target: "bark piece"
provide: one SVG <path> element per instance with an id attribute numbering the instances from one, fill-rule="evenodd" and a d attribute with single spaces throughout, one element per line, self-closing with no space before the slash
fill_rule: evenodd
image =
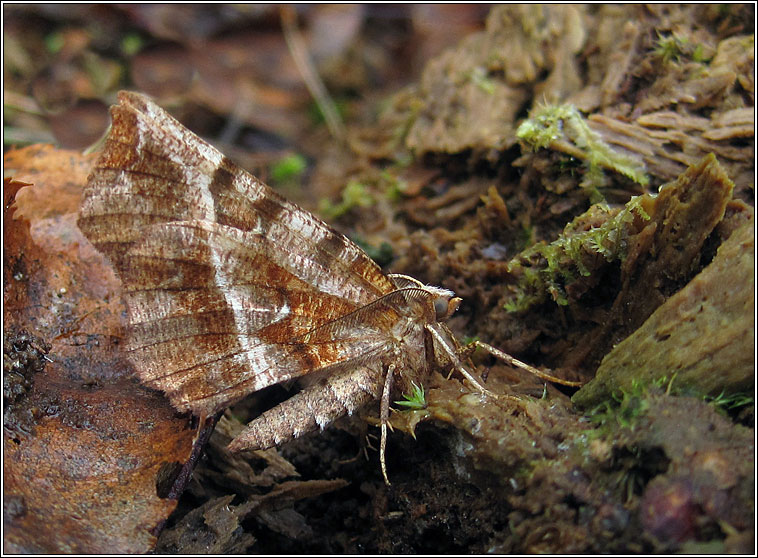
<path id="1" fill-rule="evenodd" d="M 598 402 L 615 390 L 632 388 L 633 382 L 648 384 L 663 377 L 672 378 L 674 387 L 712 395 L 750 389 L 754 382 L 754 237 L 753 220 L 740 226 L 721 246 L 714 260 L 684 288 L 659 307 L 641 327 L 612 350 L 602 361 L 595 378 L 574 396 L 573 401 L 584 407 Z"/>

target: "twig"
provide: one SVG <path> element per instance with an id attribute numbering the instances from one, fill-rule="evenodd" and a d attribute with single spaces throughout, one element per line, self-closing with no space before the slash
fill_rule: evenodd
<path id="1" fill-rule="evenodd" d="M 344 125 L 330 96 L 324 84 L 311 61 L 303 38 L 296 24 L 296 15 L 294 9 L 290 6 L 281 6 L 280 13 L 285 40 L 297 67 L 308 89 L 324 116 L 326 124 L 332 136 L 340 143 L 345 143 L 345 130 Z"/>

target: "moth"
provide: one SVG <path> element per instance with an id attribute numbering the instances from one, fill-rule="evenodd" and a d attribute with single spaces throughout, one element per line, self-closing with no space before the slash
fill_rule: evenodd
<path id="1" fill-rule="evenodd" d="M 111 261 L 122 281 L 127 315 L 125 349 L 143 384 L 164 392 L 176 409 L 204 417 L 217 413 L 247 395 L 271 385 L 300 379 L 306 386 L 290 398 L 254 419 L 228 447 L 233 451 L 271 448 L 354 412 L 371 401 L 380 400 L 381 439 L 380 460 L 386 483 L 385 451 L 391 392 L 409 392 L 413 383 L 421 385 L 434 366 L 455 366 L 481 393 L 490 394 L 460 360 L 458 343 L 444 323 L 462 301 L 450 290 L 424 284 L 406 275 L 386 274 L 356 244 L 308 212 L 292 204 L 195 135 L 144 95 L 122 91 L 111 110 L 112 126 L 85 188 L 78 224 L 86 237 Z M 527 366 L 501 353 L 506 360 Z"/>

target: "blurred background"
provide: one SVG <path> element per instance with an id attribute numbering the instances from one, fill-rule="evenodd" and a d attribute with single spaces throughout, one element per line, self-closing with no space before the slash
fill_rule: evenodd
<path id="1" fill-rule="evenodd" d="M 4 138 L 6 146 L 52 141 L 62 147 L 83 149 L 97 142 L 108 124 L 107 108 L 119 89 L 135 89 L 150 95 L 194 129 L 252 170 L 269 157 L 298 145 L 312 145 L 308 138 L 323 125 L 323 116 L 293 56 L 300 56 L 324 82 L 340 119 L 349 118 L 365 98 L 378 99 L 416 78 L 424 62 L 473 31 L 482 29 L 490 6 L 473 4 L 459 5 L 272 5 L 90 4 L 4 5 Z"/>

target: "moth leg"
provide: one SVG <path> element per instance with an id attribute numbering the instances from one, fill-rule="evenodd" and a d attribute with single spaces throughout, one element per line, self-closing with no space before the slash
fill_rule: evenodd
<path id="1" fill-rule="evenodd" d="M 433 325 L 427 325 L 426 328 L 431 334 L 437 344 L 446 354 L 455 368 L 479 390 L 480 392 L 496 399 L 499 397 L 483 386 L 478 379 L 469 372 L 462 363 L 458 353 Z"/>
<path id="2" fill-rule="evenodd" d="M 391 391 L 395 368 L 395 364 L 389 364 L 382 393 L 380 407 L 381 434 L 380 445 L 380 461 L 382 473 L 385 483 L 388 487 L 391 484 L 388 478 L 386 467 L 386 461 L 385 457 L 387 436 L 387 428 L 389 417 L 390 390 Z"/>
<path id="3" fill-rule="evenodd" d="M 197 417 L 197 428 L 193 438 L 193 448 L 195 444 L 196 444 L 205 428 L 206 425 L 210 418 L 204 411 Z"/>
<path id="4" fill-rule="evenodd" d="M 343 464 L 348 464 L 356 462 L 362 455 L 366 459 L 368 459 L 368 455 L 366 446 L 364 446 L 359 448 L 357 453 L 352 457 L 345 459 L 336 461 L 341 465 Z"/>
<path id="5" fill-rule="evenodd" d="M 351 414 L 367 403 L 379 397 L 382 384 L 382 375 L 377 370 L 365 367 L 334 374 L 310 386 L 251 421 L 243 432 L 236 437 L 227 447 L 233 452 L 248 450 L 265 449 L 279 445 L 318 428 L 323 429 L 336 419 L 346 414 Z"/>
<path id="6" fill-rule="evenodd" d="M 492 355 L 504 361 L 510 365 L 519 367 L 544 380 L 551 382 L 569 386 L 581 386 L 584 382 L 573 381 L 557 378 L 515 358 L 508 354 L 486 343 L 476 340 L 462 349 L 466 350 L 469 346 L 480 347 Z"/>
<path id="7" fill-rule="evenodd" d="M 368 449 L 374 449 L 371 445 L 369 439 L 368 424 L 362 421 L 361 426 L 361 434 L 358 439 L 359 447 L 355 455 L 352 457 L 341 460 L 337 460 L 339 464 L 347 464 L 355 462 L 363 456 L 364 460 L 369 461 Z"/>

